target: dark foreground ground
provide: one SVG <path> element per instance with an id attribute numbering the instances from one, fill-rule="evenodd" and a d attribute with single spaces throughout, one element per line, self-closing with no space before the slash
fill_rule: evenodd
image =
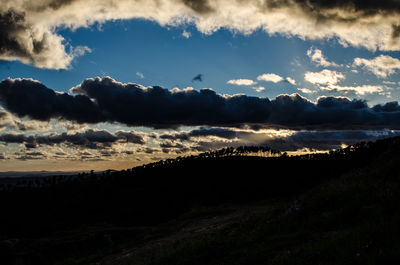
<path id="1" fill-rule="evenodd" d="M 4 187 L 0 195 L 0 264 L 161 264 L 202 264 L 400 264 L 400 138 L 391 138 L 372 143 L 358 145 L 324 155 L 293 157 L 282 156 L 269 158 L 234 155 L 230 152 L 216 152 L 200 156 L 165 161 L 130 170 L 93 175 L 87 174 L 70 178 L 56 177 L 37 182 L 27 182 L 20 186 Z"/>

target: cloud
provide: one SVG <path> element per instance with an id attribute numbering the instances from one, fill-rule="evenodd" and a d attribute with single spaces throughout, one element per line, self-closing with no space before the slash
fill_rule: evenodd
<path id="1" fill-rule="evenodd" d="M 318 85 L 328 86 L 329 85 L 335 85 L 340 81 L 345 79 L 345 77 L 342 73 L 325 69 L 319 72 L 306 72 L 304 78 L 307 81 L 313 84 Z"/>
<path id="2" fill-rule="evenodd" d="M 285 80 L 286 82 L 292 85 L 296 85 L 296 81 L 290 77 L 287 77 Z"/>
<path id="3" fill-rule="evenodd" d="M 22 131 L 44 131 L 49 129 L 52 127 L 49 123 L 32 120 L 23 121 L 19 121 L 15 119 L 9 124 L 11 125 L 9 126 Z"/>
<path id="4" fill-rule="evenodd" d="M 7 4 L 0 9 L 0 60 L 13 61 L 18 60 L 25 64 L 32 64 L 36 67 L 40 68 L 61 69 L 68 69 L 73 59 L 86 53 L 91 51 L 88 47 L 82 46 L 78 46 L 74 48 L 70 47 L 68 52 L 65 46 L 65 41 L 62 36 L 55 34 L 52 26 L 41 26 L 41 21 L 33 22 L 29 17 L 30 11 L 22 9 L 18 10 L 13 8 L 5 9 Z M 8 5 L 12 3 L 10 1 Z"/>
<path id="5" fill-rule="evenodd" d="M 340 66 L 333 62 L 329 62 L 322 53 L 323 52 L 319 49 L 312 47 L 311 46 L 309 50 L 307 50 L 307 54 L 313 62 L 320 66 L 329 67 L 337 67 Z"/>
<path id="6" fill-rule="evenodd" d="M 127 19 L 142 19 L 154 21 L 163 26 L 176 26 L 192 24 L 201 32 L 205 34 L 211 34 L 222 28 L 245 34 L 249 34 L 260 29 L 271 35 L 278 34 L 289 37 L 296 36 L 302 39 L 330 39 L 335 38 L 344 46 L 366 47 L 371 50 L 400 50 L 399 31 L 400 3 L 395 0 L 369 1 L 359 1 L 353 0 L 328 2 L 320 0 L 312 1 L 289 0 L 283 1 L 267 0 L 228 1 L 224 0 L 202 1 L 184 0 L 139 0 L 135 1 L 127 0 L 114 1 L 110 0 L 97 1 L 93 0 L 46 0 L 40 1 L 4 0 L 0 8 L 0 60 L 16 60 L 43 68 L 58 69 L 64 69 L 70 67 L 71 62 L 77 53 L 81 53 L 85 48 L 76 50 L 69 45 L 59 33 L 59 29 L 69 28 L 73 30 L 83 27 L 88 27 L 96 23 Z"/>
<path id="7" fill-rule="evenodd" d="M 46 121 L 53 119 L 58 119 L 81 123 L 117 122 L 131 126 L 143 126 L 155 128 L 176 128 L 182 126 L 229 126 L 234 127 L 257 124 L 262 127 L 296 129 L 309 129 L 322 130 L 329 129 L 379 128 L 396 129 L 400 127 L 400 111 L 382 112 L 368 106 L 365 101 L 340 97 L 321 97 L 313 102 L 297 94 L 287 95 L 280 95 L 273 99 L 240 95 L 220 95 L 209 89 L 204 89 L 197 91 L 193 89 L 177 90 L 172 91 L 159 87 L 145 87 L 131 83 L 120 83 L 109 77 L 86 79 L 79 85 L 71 89 L 71 94 L 57 93 L 37 81 L 29 79 L 6 79 L 0 83 L 0 102 L 5 110 L 19 117 L 27 117 L 35 120 Z M 325 83 L 335 83 L 330 81 Z"/>
<path id="8" fill-rule="evenodd" d="M 217 128 L 201 127 L 198 129 L 196 129 L 188 132 L 170 133 L 161 134 L 159 137 L 161 139 L 166 139 L 176 141 L 176 140 L 185 141 L 189 141 L 193 139 L 191 138 L 198 137 L 203 137 L 214 136 L 222 138 L 231 139 L 237 138 L 239 134 L 237 130 L 235 130 L 227 128 Z"/>
<path id="9" fill-rule="evenodd" d="M 6 128 L 12 128 L 17 129 L 23 131 L 43 131 L 48 129 L 51 128 L 50 124 L 46 122 L 42 122 L 33 120 L 28 120 L 24 121 L 17 119 L 7 111 L 0 111 L 0 130 Z"/>
<path id="10" fill-rule="evenodd" d="M 317 92 L 315 90 L 311 90 L 307 88 L 298 88 L 296 89 L 302 92 L 302 93 L 311 94 Z"/>
<path id="11" fill-rule="evenodd" d="M 353 66 L 358 66 L 362 67 L 376 75 L 378 77 L 382 78 L 386 78 L 390 75 L 395 73 L 399 68 L 400 70 L 400 60 L 386 55 L 381 55 L 369 60 L 362 58 L 355 58 L 353 64 Z"/>
<path id="12" fill-rule="evenodd" d="M 398 83 L 391 81 L 384 81 L 381 83 L 388 85 L 395 85 Z"/>
<path id="13" fill-rule="evenodd" d="M 17 153 L 17 156 L 15 158 L 19 160 L 37 160 L 46 159 L 48 156 L 48 154 L 44 152 L 26 152 L 23 154 Z"/>
<path id="14" fill-rule="evenodd" d="M 53 90 L 49 89 L 39 82 L 31 79 L 6 79 L 0 83 L 0 102 L 4 108 L 8 110 L 17 116 L 22 117 L 26 116 L 30 118 L 43 121 L 47 121 L 53 118 L 61 118 L 67 120 L 75 121 L 79 123 L 97 123 L 105 120 L 104 116 L 97 105 L 93 102 L 88 97 L 79 95 L 75 96 L 71 96 L 65 93 L 57 93 Z"/>
<path id="15" fill-rule="evenodd" d="M 261 86 L 257 86 L 252 88 L 257 92 L 261 92 L 265 90 L 265 87 Z"/>
<path id="16" fill-rule="evenodd" d="M 229 84 L 241 86 L 248 86 L 258 84 L 252 80 L 248 79 L 233 79 L 235 80 L 230 80 L 226 83 Z"/>
<path id="17" fill-rule="evenodd" d="M 276 83 L 280 82 L 284 80 L 284 78 L 278 75 L 271 73 L 267 73 L 269 74 L 263 74 L 257 77 L 257 80 L 262 81 L 264 81 Z"/>
<path id="18" fill-rule="evenodd" d="M 184 30 L 182 34 L 183 37 L 187 39 L 191 37 L 191 33 L 185 30 Z"/>
<path id="19" fill-rule="evenodd" d="M 55 145 L 64 144 L 81 148 L 98 149 L 109 147 L 117 143 L 132 143 L 141 145 L 145 143 L 142 135 L 134 132 L 129 132 L 119 131 L 113 134 L 105 130 L 94 130 L 90 129 L 83 132 L 77 132 L 72 134 L 64 133 L 59 134 L 57 133 L 53 133 L 45 135 L 31 135 L 8 133 L 0 134 L 0 141 L 7 144 L 12 143 L 24 144 L 26 148 L 36 148 L 43 145 Z"/>
<path id="20" fill-rule="evenodd" d="M 185 153 L 186 152 L 190 151 L 190 147 L 186 145 L 185 144 L 168 141 L 164 143 L 159 144 L 163 153 L 169 153 L 173 152 L 177 154 Z"/>
<path id="21" fill-rule="evenodd" d="M 395 112 L 400 111 L 400 107 L 398 103 L 399 102 L 394 101 L 392 102 L 388 102 L 382 105 L 382 104 L 375 105 L 372 109 L 377 112 Z"/>
<path id="22" fill-rule="evenodd" d="M 363 95 L 367 94 L 383 92 L 384 90 L 382 86 L 367 85 L 357 86 L 345 86 L 333 85 L 330 85 L 326 86 L 321 86 L 320 88 L 321 90 L 334 91 L 341 92 L 346 94 L 352 92 L 358 95 Z"/>
<path id="23" fill-rule="evenodd" d="M 9 126 L 10 122 L 12 122 L 12 120 L 11 116 L 8 112 L 4 111 L 0 111 L 0 130 L 8 126 Z"/>
<path id="24" fill-rule="evenodd" d="M 399 136 L 400 132 L 386 131 L 375 132 L 373 131 L 330 131 L 324 132 L 302 131 L 293 134 L 287 137 L 279 137 L 265 142 L 264 144 L 278 150 L 287 151 L 294 151 L 306 148 L 312 150 L 329 150 L 342 148 L 345 145 L 352 145 L 361 142 L 374 141 L 381 138 Z"/>
<path id="25" fill-rule="evenodd" d="M 337 84 L 341 81 L 345 79 L 345 77 L 342 73 L 325 69 L 320 72 L 306 72 L 304 79 L 309 82 L 318 86 L 320 90 L 330 91 L 334 91 L 343 93 L 347 94 L 348 93 L 354 93 L 358 95 L 362 95 L 374 93 L 380 93 L 384 92 L 383 86 L 375 85 L 349 86 L 341 86 Z"/>
<path id="26" fill-rule="evenodd" d="M 4 160 L 9 159 L 4 153 L 0 153 L 0 160 Z"/>
<path id="27" fill-rule="evenodd" d="M 136 72 L 136 74 L 139 78 L 144 79 L 144 77 L 143 73 L 139 72 Z"/>
<path id="28" fill-rule="evenodd" d="M 262 81 L 272 82 L 275 83 L 282 82 L 286 82 L 292 85 L 296 85 L 296 81 L 293 78 L 289 77 L 284 78 L 276 74 L 270 73 L 266 74 L 258 75 L 257 80 Z"/>
<path id="29" fill-rule="evenodd" d="M 258 132 L 250 130 L 240 130 L 229 128 L 224 128 L 202 127 L 191 131 L 160 135 L 160 139 L 168 139 L 169 141 L 193 143 L 197 144 L 191 148 L 202 152 L 210 149 L 218 149 L 223 147 L 248 145 L 267 146 L 280 151 L 293 151 L 300 150 L 305 148 L 313 150 L 330 150 L 340 148 L 344 145 L 349 145 L 365 141 L 371 141 L 386 137 L 392 137 L 400 135 L 400 132 L 396 131 L 325 131 L 321 132 L 315 131 L 302 131 L 296 132 L 292 131 L 281 133 L 278 131 L 262 131 Z"/>

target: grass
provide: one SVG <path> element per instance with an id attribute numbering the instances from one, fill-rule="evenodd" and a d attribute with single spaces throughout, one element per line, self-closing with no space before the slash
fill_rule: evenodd
<path id="1" fill-rule="evenodd" d="M 189 240 L 173 246 L 169 246 L 160 253 L 156 253 L 140 264 L 147 265 L 165 265 L 172 264 L 176 265 L 237 264 L 272 264 L 276 265 L 331 264 L 399 264 L 400 260 L 400 209 L 399 204 L 400 198 L 399 171 L 392 160 L 377 167 L 370 167 L 353 171 L 346 174 L 339 178 L 328 181 L 299 196 L 299 209 L 288 212 L 282 208 L 285 203 L 276 204 L 278 208 L 259 216 L 246 220 L 242 223 L 233 225 L 215 234 Z"/>

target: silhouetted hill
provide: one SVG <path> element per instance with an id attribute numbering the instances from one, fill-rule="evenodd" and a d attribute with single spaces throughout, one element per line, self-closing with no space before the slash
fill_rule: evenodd
<path id="1" fill-rule="evenodd" d="M 250 147 L 234 149 L 230 148 L 198 155 L 162 161 L 123 171 L 48 177 L 41 179 L 27 180 L 19 185 L 4 188 L 0 195 L 0 259 L 6 264 L 88 264 L 96 262 L 100 264 L 398 264 L 400 245 L 396 239 L 400 236 L 399 213 L 400 186 L 398 165 L 400 161 L 400 138 L 390 138 L 371 143 L 362 143 L 325 154 L 316 154 L 290 157 L 267 148 Z M 272 157 L 252 156 L 256 153 Z"/>

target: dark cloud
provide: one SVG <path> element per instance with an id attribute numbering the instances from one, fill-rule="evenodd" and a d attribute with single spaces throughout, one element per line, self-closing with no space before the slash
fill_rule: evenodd
<path id="1" fill-rule="evenodd" d="M 162 139 L 173 140 L 188 141 L 192 139 L 194 137 L 201 137 L 214 136 L 227 139 L 233 139 L 239 137 L 239 135 L 244 133 L 246 133 L 242 131 L 238 131 L 227 128 L 215 128 L 201 127 L 201 128 L 193 130 L 188 132 L 172 133 L 163 134 L 158 137 Z"/>
<path id="2" fill-rule="evenodd" d="M 175 148 L 180 149 L 185 148 L 185 146 L 179 143 L 165 142 L 167 143 L 163 143 L 159 145 L 161 146 L 159 147 L 168 149 Z"/>
<path id="3" fill-rule="evenodd" d="M 143 137 L 140 135 L 136 134 L 132 132 L 119 131 L 115 133 L 116 137 L 117 137 L 124 142 L 129 143 L 143 144 L 145 143 Z"/>
<path id="4" fill-rule="evenodd" d="M 195 76 L 192 80 L 192 82 L 197 81 L 202 82 L 203 80 L 203 75 L 201 74 L 199 74 Z"/>
<path id="5" fill-rule="evenodd" d="M 124 132 L 120 131 L 113 134 L 105 130 L 97 131 L 91 129 L 84 132 L 79 132 L 72 134 L 63 133 L 59 134 L 54 133 L 46 135 L 31 135 L 4 133 L 0 135 L 0 142 L 24 144 L 26 148 L 35 148 L 42 145 L 51 145 L 64 144 L 83 148 L 100 149 L 109 147 L 116 143 L 127 143 L 144 144 L 143 137 L 133 132 Z"/>
<path id="6" fill-rule="evenodd" d="M 50 29 L 40 29 L 26 19 L 26 15 L 32 10 L 16 10 L 12 8 L 5 10 L 0 10 L 0 58 L 8 61 L 17 59 L 26 64 L 33 64 L 38 67 L 41 68 L 66 69 L 75 55 L 73 53 L 69 54 L 66 53 L 64 45 L 62 42 L 63 38 L 57 35 Z M 80 47 L 76 51 L 76 55 L 83 53 L 90 49 Z"/>
<path id="7" fill-rule="evenodd" d="M 5 55 L 22 57 L 32 61 L 31 51 L 27 50 L 28 43 L 22 42 L 20 38 L 20 34 L 25 32 L 29 30 L 25 23 L 25 14 L 17 12 L 13 10 L 9 10 L 4 13 L 0 13 L 0 54 L 5 54 Z M 40 45 L 41 42 L 35 42 L 37 41 L 31 43 L 36 45 L 33 46 L 33 51 L 40 52 L 40 50 L 43 45 Z"/>
<path id="8" fill-rule="evenodd" d="M 293 1 L 300 5 L 305 9 L 311 12 L 316 12 L 318 13 L 329 10 L 343 10 L 357 12 L 361 12 L 365 16 L 370 16 L 384 12 L 389 13 L 396 13 L 400 12 L 400 2 L 397 0 L 384 0 L 380 1 L 368 0 L 337 0 L 333 1 L 319 0 L 296 0 Z M 266 2 L 280 3 L 284 5 L 288 5 L 288 0 L 266 0 Z"/>
<path id="9" fill-rule="evenodd" d="M 114 156 L 118 154 L 118 152 L 114 150 L 101 150 L 100 152 L 101 156 L 106 157 L 110 157 Z"/>
<path id="10" fill-rule="evenodd" d="M 238 2 L 243 2 L 254 3 L 258 5 L 263 6 L 269 10 L 292 7 L 296 6 L 301 8 L 305 13 L 312 17 L 318 18 L 320 23 L 334 20 L 341 21 L 354 22 L 358 19 L 365 17 L 370 17 L 379 14 L 396 14 L 400 12 L 400 2 L 397 0 L 383 0 L 379 1 L 369 0 L 337 0 L 333 1 L 319 0 L 271 0 L 255 1 L 247 0 Z M 207 0 L 182 0 L 182 2 L 198 13 L 208 13 L 214 11 Z M 353 12 L 353 16 L 348 18 L 343 15 L 343 12 Z"/>
<path id="11" fill-rule="evenodd" d="M 392 38 L 395 39 L 399 37 L 400 37 L 400 25 L 392 25 Z"/>
<path id="12" fill-rule="evenodd" d="M 161 149 L 152 148 L 148 147 L 144 147 L 146 148 L 138 148 L 136 151 L 136 152 L 141 153 L 152 154 L 158 152 L 162 151 L 161 150 Z"/>
<path id="13" fill-rule="evenodd" d="M 165 146 L 178 148 L 181 146 L 187 151 L 186 146 L 180 144 L 180 142 L 188 142 L 194 144 L 191 148 L 198 151 L 205 151 L 218 149 L 231 146 L 236 147 L 246 145 L 267 146 L 273 149 L 283 151 L 294 151 L 306 148 L 313 150 L 329 150 L 341 148 L 344 145 L 349 145 L 364 141 L 374 141 L 381 138 L 399 136 L 400 132 L 396 131 L 327 131 L 323 132 L 313 131 L 302 131 L 287 135 L 272 134 L 249 131 L 245 131 L 226 128 L 208 128 L 204 127 L 193 131 L 161 135 L 160 139 L 167 139 L 175 143 L 167 142 Z M 209 139 L 209 136 L 216 136 L 222 140 Z M 195 140 L 193 137 L 202 137 Z"/>
<path id="14" fill-rule="evenodd" d="M 209 0 L 182 0 L 182 2 L 196 12 L 203 14 L 206 14 L 212 12 L 213 10 L 209 3 Z"/>
<path id="15" fill-rule="evenodd" d="M 362 100 L 339 97 L 321 97 L 315 103 L 297 94 L 289 95 L 281 95 L 273 99 L 245 96 L 247 95 L 222 96 L 209 89 L 172 91 L 159 87 L 153 87 L 145 88 L 139 85 L 130 83 L 124 84 L 116 81 L 108 77 L 87 79 L 71 90 L 74 96 L 64 93 L 57 93 L 38 82 L 28 79 L 7 79 L 0 83 L 0 102 L 6 110 L 20 117 L 27 117 L 38 120 L 46 121 L 52 118 L 67 120 L 80 123 L 118 122 L 131 126 L 143 126 L 157 128 L 176 128 L 183 125 L 194 126 L 206 125 L 211 126 L 236 127 L 247 125 L 263 128 L 283 128 L 299 130 L 305 129 L 316 130 L 375 129 L 400 129 L 400 109 L 388 107 L 396 103 L 388 103 L 384 106 L 378 105 L 371 108 Z"/>
<path id="16" fill-rule="evenodd" d="M 372 109 L 377 112 L 398 112 L 400 111 L 400 107 L 397 101 L 392 101 L 394 102 L 389 102 L 382 105 L 381 104 L 375 105 Z"/>
<path id="17" fill-rule="evenodd" d="M 74 2 L 76 2 L 76 0 L 51 0 L 49 4 L 44 7 L 50 8 L 54 10 L 56 10 L 64 6 L 69 5 Z"/>
<path id="18" fill-rule="evenodd" d="M 45 159 L 47 156 L 47 154 L 42 152 L 25 152 L 24 154 L 16 153 L 17 156 L 15 158 L 19 160 L 36 160 Z"/>
<path id="19" fill-rule="evenodd" d="M 75 121 L 79 123 L 87 122 L 92 123 L 100 122 L 105 120 L 98 106 L 91 101 L 88 97 L 79 95 L 73 97 L 65 93 L 57 93 L 38 82 L 30 79 L 6 79 L 0 83 L 0 102 L 5 109 L 20 117 L 27 117 L 38 120 L 47 121 L 53 118 Z"/>
<path id="20" fill-rule="evenodd" d="M 361 142 L 374 141 L 381 138 L 398 136 L 400 133 L 388 131 L 382 132 L 354 131 L 338 131 L 322 132 L 302 131 L 287 137 L 281 137 L 264 142 L 262 145 L 267 145 L 274 149 L 285 151 L 294 151 L 306 148 L 313 150 L 329 150 L 342 148 L 342 145 L 352 145 Z"/>
<path id="21" fill-rule="evenodd" d="M 305 1 L 301 0 L 295 0 L 309 16 L 314 18 L 320 23 L 331 23 L 335 21 L 341 23 L 346 23 L 350 24 L 361 23 L 363 19 L 367 19 L 372 18 L 377 15 L 387 16 L 388 15 L 399 15 L 400 11 L 400 1 L 396 0 L 385 0 L 381 1 L 367 0 L 337 0 L 333 1 L 317 0 L 309 0 Z M 392 24 L 392 32 L 391 37 L 393 40 L 399 38 L 399 24 Z M 348 16 L 344 15 L 343 12 L 347 12 L 353 15 Z"/>

